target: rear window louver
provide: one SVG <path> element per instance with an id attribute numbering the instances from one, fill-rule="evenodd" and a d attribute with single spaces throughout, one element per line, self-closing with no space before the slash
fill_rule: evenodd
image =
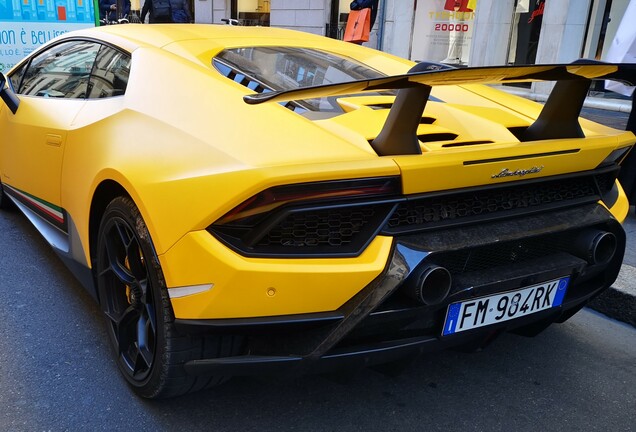
<path id="1" fill-rule="evenodd" d="M 245 74 L 237 71 L 229 66 L 215 59 L 213 61 L 215 67 L 221 74 L 239 84 L 244 86 L 257 93 L 266 93 L 274 91 L 261 83 Z M 283 102 L 280 104 L 293 111 L 305 111 L 305 109 L 299 107 L 291 101 Z"/>
<path id="2" fill-rule="evenodd" d="M 257 81 L 242 73 L 236 71 L 230 67 L 221 62 L 215 60 L 214 65 L 218 71 L 226 77 L 252 90 L 257 93 L 263 93 L 272 91 Z"/>

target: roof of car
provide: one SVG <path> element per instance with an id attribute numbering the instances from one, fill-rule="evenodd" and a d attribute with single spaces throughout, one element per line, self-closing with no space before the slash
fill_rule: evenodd
<path id="1" fill-rule="evenodd" d="M 150 48 L 166 50 L 184 59 L 209 67 L 211 58 L 226 48 L 262 46 L 310 47 L 338 53 L 366 61 L 378 60 L 378 54 L 354 44 L 345 44 L 340 41 L 309 33 L 279 28 L 251 26 L 234 26 L 213 24 L 127 24 L 125 25 L 112 25 L 83 29 L 64 34 L 61 38 L 87 38 L 98 39 L 132 52 L 140 48 Z M 397 69 L 395 73 L 403 72 Z M 391 57 L 385 54 L 384 57 Z"/>
<path id="2" fill-rule="evenodd" d="M 112 44 L 130 52 L 143 48 L 163 49 L 180 57 L 208 68 L 212 66 L 209 60 L 227 48 L 263 46 L 308 47 L 337 53 L 357 59 L 389 74 L 404 73 L 408 60 L 397 58 L 385 53 L 378 57 L 378 52 L 359 46 L 305 32 L 279 28 L 251 26 L 234 26 L 214 24 L 128 24 L 104 26 L 79 30 L 67 33 L 50 43 L 66 38 L 88 38 L 97 39 Z"/>
<path id="3" fill-rule="evenodd" d="M 121 39 L 128 41 L 128 45 L 132 48 L 132 44 L 150 46 L 161 48 L 173 43 L 201 40 L 212 41 L 218 41 L 219 46 L 233 45 L 240 41 L 244 44 L 245 40 L 250 40 L 257 44 L 264 39 L 275 39 L 291 41 L 300 39 L 318 41 L 326 39 L 307 33 L 278 28 L 266 27 L 252 27 L 206 24 L 156 24 L 150 25 L 129 24 L 125 25 L 114 25 L 91 28 L 77 31 L 71 34 L 94 37 L 121 45 Z"/>

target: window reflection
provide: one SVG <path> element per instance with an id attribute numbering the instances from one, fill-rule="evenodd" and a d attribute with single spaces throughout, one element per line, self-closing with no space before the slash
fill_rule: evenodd
<path id="1" fill-rule="evenodd" d="M 31 95 L 45 97 L 72 98 L 85 98 L 87 94 L 89 77 L 100 45 L 95 43 L 84 41 L 73 41 L 59 44 L 36 56 L 31 62 L 25 74 L 19 89 L 18 93 L 25 95 Z"/>
<path id="2" fill-rule="evenodd" d="M 26 65 L 29 63 L 25 63 L 18 69 L 9 77 L 9 81 L 11 85 L 12 90 L 17 93 L 17 92 L 19 88 L 22 77 L 23 76 L 26 69 Z"/>
<path id="3" fill-rule="evenodd" d="M 130 70 L 130 56 L 111 47 L 88 41 L 70 41 L 56 45 L 34 57 L 32 61 L 26 64 L 14 72 L 10 78 L 11 85 L 17 94 L 45 97 L 68 98 L 102 98 L 123 95 L 126 89 Z"/>
<path id="4" fill-rule="evenodd" d="M 246 81 L 249 88 L 251 83 L 255 83 L 265 91 L 290 90 L 302 87 L 322 85 L 377 78 L 385 75 L 355 60 L 315 49 L 283 47 L 251 47 L 245 48 L 228 49 L 222 52 L 213 60 L 213 64 L 220 72 L 238 82 Z M 306 100 L 302 102 L 303 108 L 315 111 L 342 111 L 335 97 Z"/>
<path id="5" fill-rule="evenodd" d="M 125 92 L 128 80 L 130 67 L 130 57 L 125 54 L 107 46 L 102 46 L 97 56 L 91 77 L 89 87 L 88 98 L 100 98 L 123 95 Z"/>

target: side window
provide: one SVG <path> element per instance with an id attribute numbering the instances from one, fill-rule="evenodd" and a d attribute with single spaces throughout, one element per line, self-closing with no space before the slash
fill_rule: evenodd
<path id="1" fill-rule="evenodd" d="M 92 72 L 89 84 L 88 98 L 100 98 L 123 95 L 125 92 L 128 80 L 130 65 L 130 56 L 112 48 L 107 46 L 102 46 L 97 56 L 94 68 Z"/>
<path id="2" fill-rule="evenodd" d="M 19 94 L 46 97 L 73 98 L 87 98 L 89 79 L 100 45 L 96 43 L 87 41 L 69 41 L 54 46 L 33 58 L 25 73 L 18 91 Z"/>
<path id="3" fill-rule="evenodd" d="M 9 78 L 9 80 L 12 90 L 17 93 L 22 77 L 23 76 L 28 64 L 28 62 L 27 62 L 18 69 L 13 72 Z"/>

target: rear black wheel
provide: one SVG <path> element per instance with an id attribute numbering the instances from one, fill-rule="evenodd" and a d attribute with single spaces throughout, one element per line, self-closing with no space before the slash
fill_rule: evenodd
<path id="1" fill-rule="evenodd" d="M 118 367 L 128 382 L 140 396 L 151 398 L 175 396 L 223 382 L 224 377 L 195 377 L 185 374 L 184 365 L 187 361 L 200 358 L 202 352 L 214 356 L 228 356 L 237 354 L 238 347 L 235 338 L 224 336 L 213 337 L 180 335 L 175 329 L 173 313 L 161 267 L 147 228 L 139 211 L 130 198 L 120 197 L 113 200 L 106 209 L 99 228 L 97 250 L 96 273 L 100 302 L 106 318 L 108 332 L 117 360 Z"/>

